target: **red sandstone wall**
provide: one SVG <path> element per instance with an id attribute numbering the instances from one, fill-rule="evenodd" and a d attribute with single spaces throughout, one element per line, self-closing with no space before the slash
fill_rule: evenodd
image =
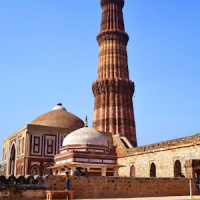
<path id="1" fill-rule="evenodd" d="M 118 178 L 112 177 L 88 177 L 90 178 L 82 177 L 70 177 L 70 189 L 75 191 L 74 194 L 74 198 L 80 199 L 81 198 L 87 198 L 91 199 L 100 198 L 125 198 L 142 197 L 165 196 L 170 196 L 189 195 L 189 180 L 184 178 L 130 178 L 116 177 Z M 65 189 L 65 180 L 60 176 L 48 176 L 45 180 L 45 184 L 50 184 L 53 190 Z M 197 194 L 197 190 L 194 180 L 193 183 L 193 194 Z"/>

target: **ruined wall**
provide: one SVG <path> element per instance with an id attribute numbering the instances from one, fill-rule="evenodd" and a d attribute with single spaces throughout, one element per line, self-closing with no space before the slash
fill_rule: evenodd
<path id="1" fill-rule="evenodd" d="M 126 148 L 120 141 L 119 137 L 113 137 L 118 157 L 118 164 L 127 166 L 119 169 L 119 176 L 130 176 L 130 169 L 132 165 L 135 166 L 135 177 L 150 177 L 150 167 L 153 162 L 156 167 L 156 177 L 174 177 L 174 165 L 177 159 L 181 162 L 181 172 L 186 175 L 185 167 L 186 161 L 191 160 L 196 160 L 200 159 L 200 134 L 192 136 L 163 142 L 148 145 L 135 148 Z"/>
<path id="2" fill-rule="evenodd" d="M 185 173 L 185 168 L 184 166 L 187 160 L 194 159 L 199 159 L 200 151 L 200 146 L 190 146 L 192 147 L 180 148 L 174 149 L 157 152 L 151 152 L 139 155 L 135 155 L 122 158 L 118 158 L 118 164 L 122 164 L 127 166 L 126 167 L 120 168 L 119 171 L 119 175 L 122 176 L 130 176 L 130 168 L 133 164 L 135 167 L 135 176 L 138 177 L 149 177 L 150 175 L 150 167 L 153 162 L 156 166 L 156 177 L 174 177 L 174 164 L 177 159 L 181 162 L 181 170 L 184 175 Z"/>
<path id="3" fill-rule="evenodd" d="M 70 177 L 70 190 L 74 190 L 74 199 L 83 198 L 87 199 L 104 198 L 122 198 L 143 197 L 165 196 L 180 195 L 189 195 L 189 180 L 185 178 L 136 178 L 114 177 Z M 56 190 L 65 189 L 65 180 L 60 176 L 48 176 L 44 183 L 51 185 L 51 189 Z M 197 191 L 195 182 L 193 179 L 193 193 L 197 195 Z"/>

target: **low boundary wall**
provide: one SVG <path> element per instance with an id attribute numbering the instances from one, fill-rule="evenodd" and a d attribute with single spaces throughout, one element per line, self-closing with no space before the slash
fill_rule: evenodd
<path id="1" fill-rule="evenodd" d="M 74 199 L 86 199 L 109 198 L 125 198 L 144 197 L 167 196 L 172 196 L 189 195 L 189 179 L 185 178 L 140 178 L 118 177 L 76 177 L 72 176 L 70 179 L 70 190 L 74 190 Z M 46 176 L 43 180 L 42 177 L 35 179 L 19 179 L 13 180 L 14 177 L 7 179 L 0 177 L 0 199 L 15 199 L 13 200 L 22 199 L 46 199 L 46 190 L 64 190 L 66 185 L 63 176 L 56 175 L 56 176 L 50 175 L 52 176 Z M 195 181 L 193 178 L 192 182 L 192 186 L 193 194 L 198 194 L 198 190 L 197 190 Z M 62 196 L 55 196 L 56 199 L 63 198 Z"/>
<path id="2" fill-rule="evenodd" d="M 83 198 L 84 199 L 107 198 L 125 198 L 144 197 L 167 196 L 174 196 L 189 195 L 189 179 L 185 178 L 139 178 L 117 177 L 70 177 L 70 190 L 74 190 L 74 198 L 77 199 Z M 53 190 L 65 189 L 65 180 L 60 176 L 49 176 L 45 179 L 44 183 L 49 184 Z M 192 180 L 192 186 L 193 194 L 198 194 L 195 181 L 196 180 Z"/>

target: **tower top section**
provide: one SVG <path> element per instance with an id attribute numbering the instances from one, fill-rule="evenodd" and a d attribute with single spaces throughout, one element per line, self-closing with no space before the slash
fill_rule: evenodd
<path id="1" fill-rule="evenodd" d="M 110 3 L 117 4 L 123 7 L 124 5 L 124 0 L 101 0 L 101 2 L 100 3 L 102 7 Z"/>
<path id="2" fill-rule="evenodd" d="M 124 44 L 127 45 L 129 39 L 128 35 L 125 31 L 124 24 L 123 14 L 122 10 L 124 5 L 124 0 L 101 0 L 100 5 L 101 3 L 102 8 L 102 12 L 101 27 L 100 32 L 97 37 L 97 40 L 99 44 L 99 46 L 101 42 L 107 40 L 108 38 L 111 40 L 118 40 L 123 41 Z"/>

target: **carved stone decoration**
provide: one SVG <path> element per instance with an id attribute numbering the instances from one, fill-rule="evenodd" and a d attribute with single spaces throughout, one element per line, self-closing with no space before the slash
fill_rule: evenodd
<path id="1" fill-rule="evenodd" d="M 99 53 L 98 74 L 97 79 L 92 85 L 92 89 L 95 99 L 94 113 L 93 124 L 93 128 L 98 131 L 107 132 L 111 132 L 114 134 L 118 134 L 121 136 L 125 136 L 131 143 L 135 148 L 137 144 L 135 122 L 132 98 L 134 93 L 135 87 L 134 82 L 129 80 L 129 76 L 127 56 L 127 52 L 126 48 L 129 38 L 128 34 L 125 32 L 123 14 L 122 9 L 124 5 L 124 0 L 101 0 L 100 2 L 102 9 L 102 13 L 101 28 L 100 32 L 97 37 L 97 40 L 100 47 Z"/>
<path id="2" fill-rule="evenodd" d="M 35 177 L 31 175 L 27 175 L 26 178 L 26 183 L 29 184 L 35 184 L 36 182 L 34 178 Z"/>
<path id="3" fill-rule="evenodd" d="M 0 184 L 5 184 L 6 182 L 6 177 L 2 175 L 0 177 Z"/>
<path id="4" fill-rule="evenodd" d="M 14 184 L 16 181 L 16 177 L 14 175 L 10 175 L 7 180 L 8 180 L 9 185 L 10 184 Z"/>
<path id="5" fill-rule="evenodd" d="M 17 183 L 21 184 L 25 184 L 26 182 L 26 178 L 23 176 L 19 176 L 17 179 Z"/>

